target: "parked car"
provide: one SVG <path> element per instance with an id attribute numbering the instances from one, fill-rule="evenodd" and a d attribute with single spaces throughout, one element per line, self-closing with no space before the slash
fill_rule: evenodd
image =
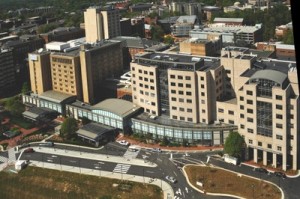
<path id="1" fill-rule="evenodd" d="M 165 178 L 167 178 L 165 179 L 172 183 L 176 183 L 177 181 L 174 177 L 170 176 L 166 176 Z"/>
<path id="2" fill-rule="evenodd" d="M 163 151 L 159 148 L 153 148 L 152 151 L 155 152 L 161 152 Z"/>
<path id="3" fill-rule="evenodd" d="M 24 150 L 24 153 L 30 153 L 34 152 L 34 149 L 32 148 L 28 148 Z"/>
<path id="4" fill-rule="evenodd" d="M 286 178 L 286 174 L 282 172 L 276 172 L 278 171 L 274 172 L 274 175 L 278 177 Z"/>
<path id="5" fill-rule="evenodd" d="M 119 144 L 127 146 L 131 144 L 125 140 L 121 140 L 116 142 L 120 143 Z"/>

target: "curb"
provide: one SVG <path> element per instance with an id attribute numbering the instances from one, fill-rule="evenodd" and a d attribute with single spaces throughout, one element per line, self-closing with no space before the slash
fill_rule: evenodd
<path id="1" fill-rule="evenodd" d="M 184 175 L 189 185 L 195 189 L 196 190 L 204 194 L 216 196 L 227 196 L 242 199 L 247 199 L 239 196 L 229 194 L 215 193 L 208 193 L 210 192 L 203 193 L 205 192 L 201 190 L 196 187 L 190 183 L 188 177 L 184 168 L 187 166 L 201 166 L 203 165 L 198 165 L 188 164 L 183 167 L 183 169 Z M 273 185 L 279 189 L 281 193 L 281 199 L 285 199 L 284 193 L 282 189 L 277 185 L 275 183 L 264 180 L 247 175 L 243 174 L 233 171 L 216 166 L 213 166 L 213 167 L 224 170 L 230 172 L 242 175 L 243 176 L 244 176 L 255 179 L 259 181 L 263 181 Z"/>

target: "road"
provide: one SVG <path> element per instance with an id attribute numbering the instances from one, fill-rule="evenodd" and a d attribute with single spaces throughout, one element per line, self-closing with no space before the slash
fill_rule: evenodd
<path id="1" fill-rule="evenodd" d="M 82 147 L 72 146 L 68 146 L 56 144 L 53 150 L 61 151 L 65 151 L 65 153 L 59 154 L 52 154 L 39 152 L 29 153 L 24 153 L 20 159 L 51 163 L 59 165 L 73 166 L 75 168 L 85 168 L 99 170 L 99 174 L 101 177 L 101 171 L 120 173 L 121 178 L 123 174 L 128 174 L 153 178 L 153 180 L 163 180 L 168 181 L 164 178 L 169 175 L 174 177 L 177 179 L 177 183 L 168 182 L 173 188 L 176 199 L 211 198 L 219 199 L 230 198 L 228 197 L 224 197 L 208 196 L 200 193 L 190 187 L 189 186 L 182 172 L 182 167 L 186 164 L 200 164 L 207 161 L 207 156 L 217 153 L 215 152 L 203 152 L 189 153 L 187 154 L 178 152 L 172 153 L 172 159 L 170 159 L 171 155 L 171 152 L 155 152 L 146 149 L 142 149 L 136 152 L 129 152 L 126 146 L 123 146 L 117 143 L 110 143 L 99 149 L 90 149 Z M 210 163 L 217 166 L 244 174 L 270 181 L 280 186 L 284 191 L 286 199 L 297 199 L 300 194 L 300 178 L 289 178 L 285 179 L 279 178 L 273 175 L 269 175 L 256 172 L 250 167 L 242 165 L 243 166 L 236 166 L 228 164 L 217 158 L 211 158 Z M 104 154 L 108 157 L 112 157 L 116 156 L 130 159 L 135 157 L 157 164 L 157 167 L 140 166 L 131 164 L 133 162 L 123 163 L 112 162 L 109 158 L 104 161 L 102 161 L 84 158 L 84 154 L 80 157 L 72 157 L 68 156 L 68 151 L 78 151 L 80 155 L 82 153 Z M 9 154 L 6 152 L 1 152 L 0 155 L 0 161 L 5 159 Z M 40 147 L 37 145 L 30 145 L 34 147 Z"/>

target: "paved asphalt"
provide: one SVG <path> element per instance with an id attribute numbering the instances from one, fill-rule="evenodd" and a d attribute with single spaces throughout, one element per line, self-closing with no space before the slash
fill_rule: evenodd
<path id="1" fill-rule="evenodd" d="M 201 164 L 201 161 L 206 163 L 207 155 L 215 154 L 217 152 L 204 152 L 188 153 L 188 157 L 184 157 L 185 153 L 173 153 L 173 158 L 171 162 L 170 157 L 170 152 L 154 152 L 143 148 L 138 154 L 137 158 L 147 157 L 145 161 L 150 161 L 156 163 L 159 167 L 147 167 L 132 165 L 129 166 L 125 164 L 121 166 L 114 162 L 93 160 L 66 156 L 62 155 L 53 155 L 39 152 L 29 153 L 23 153 L 21 159 L 27 160 L 32 160 L 70 166 L 99 170 L 99 175 L 101 175 L 101 171 L 117 172 L 118 167 L 123 171 L 119 174 L 125 173 L 129 174 L 154 178 L 159 179 L 164 179 L 167 175 L 175 177 L 178 182 L 174 184 L 170 182 L 171 185 L 174 190 L 174 193 L 177 199 L 193 199 L 204 198 L 202 199 L 211 198 L 219 199 L 230 198 L 226 197 L 208 196 L 200 193 L 190 188 L 180 168 L 186 164 Z M 244 174 L 270 181 L 280 186 L 284 191 L 285 195 L 285 199 L 298 199 L 300 195 L 300 178 L 287 178 L 285 179 L 279 178 L 273 175 L 269 175 L 257 172 L 250 167 L 242 165 L 243 166 L 236 166 L 226 163 L 219 159 L 215 158 L 211 158 L 210 163 L 217 166 Z M 110 155 L 123 156 L 128 148 L 117 143 L 109 143 L 101 149 L 87 149 L 82 147 L 72 146 L 67 146 L 56 144 L 55 147 L 61 149 L 86 152 L 91 153 L 105 154 Z M 8 157 L 7 152 L 0 152 L 0 156 Z"/>

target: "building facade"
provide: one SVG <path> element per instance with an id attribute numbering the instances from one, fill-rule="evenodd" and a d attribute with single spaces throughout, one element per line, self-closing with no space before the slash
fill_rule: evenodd
<path id="1" fill-rule="evenodd" d="M 94 43 L 103 39 L 109 39 L 113 37 L 120 36 L 121 34 L 119 11 L 117 9 L 109 8 L 105 9 L 101 8 L 94 8 L 92 7 L 87 9 L 84 13 L 84 17 L 86 36 L 86 41 L 90 43 Z"/>
<path id="2" fill-rule="evenodd" d="M 15 68 L 13 60 L 13 52 L 10 50 L 3 50 L 5 51 L 0 51 L 0 92 L 1 96 L 7 89 L 10 89 L 15 83 Z"/>
<path id="3" fill-rule="evenodd" d="M 51 67 L 50 62 L 50 52 L 40 52 L 40 53 L 36 51 L 37 52 L 29 53 L 28 56 L 28 60 L 30 77 L 31 89 L 35 94 L 40 94 L 52 89 Z"/>
<path id="4" fill-rule="evenodd" d="M 106 79 L 120 76 L 123 70 L 122 43 L 118 41 L 104 41 L 106 42 L 99 43 L 95 45 L 90 45 L 88 44 L 81 46 L 80 54 L 81 76 L 82 80 L 83 98 L 83 102 L 93 104 L 97 102 L 97 99 L 101 98 L 101 92 L 98 91 L 101 90 L 101 83 Z"/>

